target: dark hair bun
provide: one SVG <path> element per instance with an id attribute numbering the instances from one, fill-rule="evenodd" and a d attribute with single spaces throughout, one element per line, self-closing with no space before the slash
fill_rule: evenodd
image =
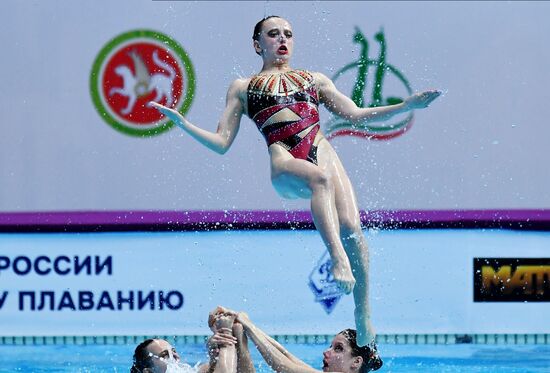
<path id="1" fill-rule="evenodd" d="M 373 356 L 372 356 L 368 363 L 368 366 L 369 370 L 375 371 L 380 369 L 382 367 L 383 363 L 382 359 L 377 355 Z"/>
<path id="2" fill-rule="evenodd" d="M 371 343 L 366 346 L 368 359 L 366 364 L 367 370 L 368 371 L 375 371 L 381 368 L 383 364 L 383 362 L 378 352 L 377 346 L 375 342 L 373 340 Z"/>

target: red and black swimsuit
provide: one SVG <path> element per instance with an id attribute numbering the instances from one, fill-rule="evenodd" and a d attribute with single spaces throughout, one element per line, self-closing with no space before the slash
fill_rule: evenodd
<path id="1" fill-rule="evenodd" d="M 318 94 L 315 86 L 313 77 L 309 72 L 302 70 L 292 70 L 287 72 L 270 75 L 258 75 L 252 78 L 249 84 L 247 92 L 248 108 L 248 115 L 256 124 L 258 128 L 264 136 L 268 145 L 276 143 L 282 146 L 296 158 L 306 160 L 317 165 L 317 147 L 315 141 L 319 129 Z"/>

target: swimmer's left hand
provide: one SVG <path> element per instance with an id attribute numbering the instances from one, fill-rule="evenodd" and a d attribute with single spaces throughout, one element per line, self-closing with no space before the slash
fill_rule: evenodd
<path id="1" fill-rule="evenodd" d="M 420 93 L 416 93 L 406 99 L 404 103 L 410 109 L 419 109 L 428 107 L 430 103 L 440 96 L 442 92 L 439 90 L 429 90 Z"/>

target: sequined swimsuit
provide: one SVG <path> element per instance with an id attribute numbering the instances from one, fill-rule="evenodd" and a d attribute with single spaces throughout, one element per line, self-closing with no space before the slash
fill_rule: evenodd
<path id="1" fill-rule="evenodd" d="M 275 143 L 281 145 L 296 158 L 306 160 L 317 165 L 317 146 L 315 140 L 319 129 L 318 94 L 314 82 L 313 76 L 305 70 L 292 70 L 287 72 L 268 75 L 258 75 L 253 77 L 249 83 L 247 92 L 248 114 L 265 138 L 268 146 Z"/>

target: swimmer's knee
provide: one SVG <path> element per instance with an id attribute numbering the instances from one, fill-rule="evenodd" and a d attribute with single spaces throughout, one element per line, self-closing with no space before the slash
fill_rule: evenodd
<path id="1" fill-rule="evenodd" d="M 318 172 L 312 177 L 310 181 L 310 185 L 312 190 L 329 190 L 333 188 L 332 182 L 330 178 L 326 173 L 322 172 Z"/>

